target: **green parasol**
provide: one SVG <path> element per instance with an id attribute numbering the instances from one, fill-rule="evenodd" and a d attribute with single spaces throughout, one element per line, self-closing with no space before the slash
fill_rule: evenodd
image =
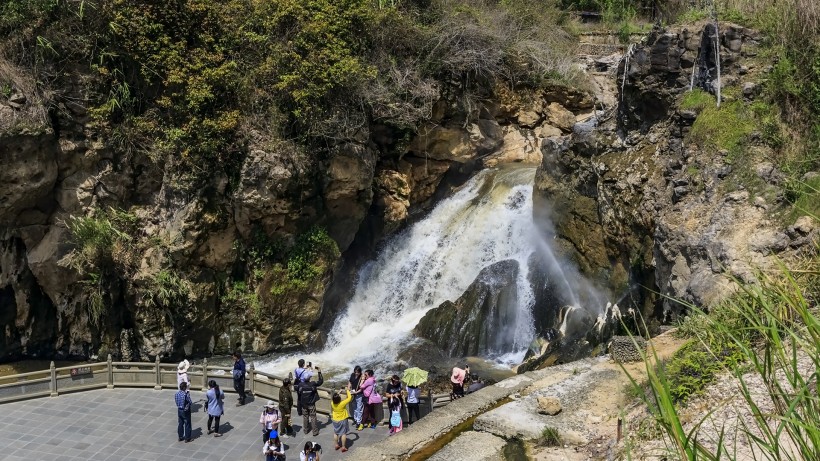
<path id="1" fill-rule="evenodd" d="M 402 381 L 411 386 L 418 386 L 423 383 L 427 381 L 428 372 L 421 369 L 417 367 L 413 367 L 405 370 L 403 374 Z"/>

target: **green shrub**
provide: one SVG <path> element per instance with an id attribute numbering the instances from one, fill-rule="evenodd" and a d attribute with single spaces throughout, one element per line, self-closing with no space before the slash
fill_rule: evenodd
<path id="1" fill-rule="evenodd" d="M 542 445 L 549 447 L 557 446 L 561 446 L 563 442 L 559 432 L 555 427 L 547 426 L 543 428 L 541 436 L 541 441 Z"/>
<path id="2" fill-rule="evenodd" d="M 261 303 L 255 291 L 248 286 L 245 282 L 238 281 L 233 283 L 228 291 L 222 295 L 221 300 L 222 304 L 230 307 L 236 310 L 246 312 L 254 316 L 259 316 L 261 313 Z"/>
<path id="3" fill-rule="evenodd" d="M 694 110 L 699 112 L 708 107 L 716 105 L 716 98 L 711 94 L 699 88 L 696 88 L 686 93 L 680 103 L 680 108 L 686 110 Z"/>
<path id="4" fill-rule="evenodd" d="M 741 361 L 740 350 L 727 340 L 721 341 L 715 341 L 708 345 L 704 344 L 700 340 L 696 339 L 689 342 L 674 354 L 667 364 L 659 365 L 666 367 L 666 374 L 669 380 L 669 387 L 671 396 L 674 402 L 682 402 L 692 396 L 698 395 L 707 385 L 713 382 L 718 373 L 735 365 Z"/>
<path id="5" fill-rule="evenodd" d="M 699 144 L 713 147 L 717 149 L 723 149 L 735 154 L 743 145 L 748 135 L 756 129 L 756 123 L 742 102 L 734 101 L 723 104 L 720 108 L 708 105 L 702 109 L 691 129 L 689 136 L 691 140 Z"/>
<path id="6" fill-rule="evenodd" d="M 145 305 L 151 307 L 162 307 L 167 308 L 180 307 L 186 305 L 191 289 L 188 282 L 175 273 L 169 270 L 159 270 L 148 282 L 141 290 L 141 296 Z"/>
<path id="7" fill-rule="evenodd" d="M 279 265 L 274 266 L 274 279 L 278 281 L 271 286 L 271 294 L 277 296 L 292 292 L 303 291 L 315 284 L 326 271 L 330 265 L 335 263 L 340 254 L 337 244 L 327 233 L 323 228 L 315 227 L 299 236 L 293 247 L 288 252 L 285 266 Z"/>

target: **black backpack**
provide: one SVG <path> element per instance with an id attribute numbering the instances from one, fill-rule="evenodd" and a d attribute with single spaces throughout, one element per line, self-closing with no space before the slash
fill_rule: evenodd
<path id="1" fill-rule="evenodd" d="M 302 405 L 308 405 L 315 404 L 318 399 L 318 394 L 315 387 L 310 382 L 300 383 L 298 390 L 299 395 L 299 399 Z"/>

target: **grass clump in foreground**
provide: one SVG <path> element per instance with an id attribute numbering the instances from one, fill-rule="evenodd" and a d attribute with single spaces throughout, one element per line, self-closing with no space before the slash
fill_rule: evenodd
<path id="1" fill-rule="evenodd" d="M 559 431 L 555 428 L 550 426 L 546 426 L 542 431 L 541 441 L 542 445 L 549 447 L 558 446 L 562 446 L 562 440 Z"/>
<path id="2" fill-rule="evenodd" d="M 701 426 L 711 417 L 712 411 L 690 427 L 685 428 L 677 405 L 675 371 L 672 365 L 653 366 L 648 359 L 646 365 L 650 390 L 643 400 L 662 429 L 670 452 L 685 460 L 749 459 L 752 452 L 759 459 L 782 460 L 797 460 L 820 459 L 820 404 L 817 397 L 817 371 L 820 364 L 820 315 L 817 308 L 820 295 L 820 247 L 815 245 L 813 254 L 802 262 L 799 269 L 782 266 L 775 272 L 759 272 L 756 283 L 739 285 L 739 292 L 709 314 L 696 314 L 692 323 L 682 325 L 683 334 L 695 334 L 701 351 L 735 377 L 740 402 L 735 404 L 746 408 L 748 416 L 745 420 L 711 421 L 724 425 L 717 435 L 710 438 L 701 431 Z M 741 452 L 725 435 L 736 431 L 749 440 L 751 452 Z M 715 346 L 730 346 L 732 360 L 722 359 L 724 351 Z M 683 354 L 693 360 L 693 352 Z"/>

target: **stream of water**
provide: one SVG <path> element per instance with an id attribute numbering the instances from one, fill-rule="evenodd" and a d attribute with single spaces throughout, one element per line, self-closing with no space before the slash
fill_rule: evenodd
<path id="1" fill-rule="evenodd" d="M 533 222 L 532 195 L 535 167 L 506 167 L 481 171 L 448 198 L 442 201 L 424 218 L 389 240 L 375 258 L 360 269 L 353 296 L 329 333 L 327 344 L 322 352 L 298 355 L 324 368 L 327 375 L 341 373 L 358 364 L 380 370 L 395 369 L 397 357 L 416 339 L 411 331 L 427 312 L 447 300 L 453 301 L 460 297 L 483 268 L 500 261 L 511 259 L 517 261 L 520 269 L 517 281 L 518 304 L 512 328 L 500 333 L 490 358 L 500 364 L 510 365 L 521 362 L 535 335 L 532 311 L 534 300 L 533 289 L 529 281 L 530 257 L 534 251 L 542 251 L 548 261 L 550 277 L 566 296 L 565 303 L 575 305 L 584 304 L 577 270 L 566 271 L 563 264 L 557 260 L 551 247 L 540 235 Z M 261 370 L 284 375 L 294 367 L 297 356 L 286 356 L 258 364 Z"/>

